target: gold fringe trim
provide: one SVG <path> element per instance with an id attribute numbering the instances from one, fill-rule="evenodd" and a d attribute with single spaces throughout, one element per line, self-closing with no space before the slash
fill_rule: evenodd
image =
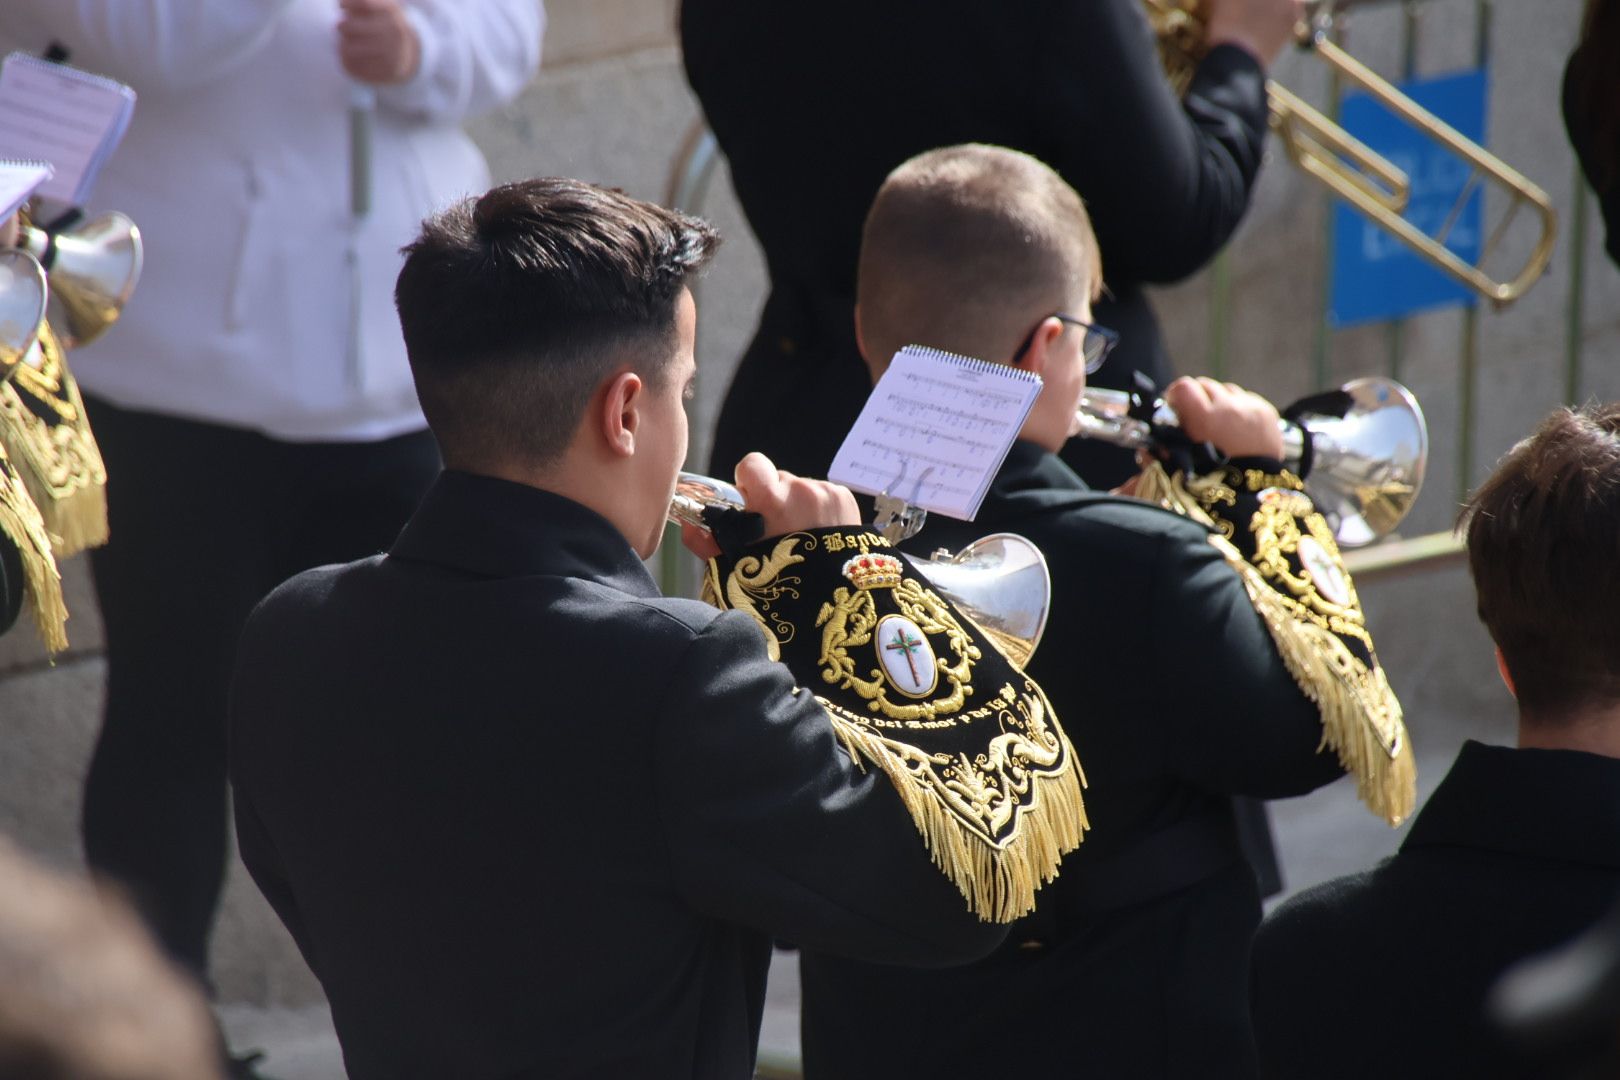
<path id="1" fill-rule="evenodd" d="M 1302 625 L 1258 572 L 1230 542 L 1212 535 L 1209 540 L 1238 571 L 1254 606 L 1264 620 L 1282 658 L 1302 691 L 1318 706 L 1323 727 L 1323 745 L 1333 748 L 1341 765 L 1356 778 L 1358 798 L 1393 827 L 1409 816 L 1415 802 L 1416 767 L 1402 721 L 1402 710 L 1380 665 L 1357 672 L 1352 669 L 1360 666 L 1333 634 Z M 1394 725 L 1398 733 L 1393 756 L 1376 734 L 1379 718 Z"/>
<path id="2" fill-rule="evenodd" d="M 0 445 L 9 454 L 50 535 L 55 556 L 60 559 L 106 543 L 109 536 L 105 490 L 106 468 L 87 419 L 78 385 L 68 369 L 65 353 L 48 324 L 41 329 L 39 345 L 40 368 L 20 364 L 11 381 L 0 385 Z M 55 413 L 55 423 L 38 416 L 21 399 L 19 387 Z"/>
<path id="3" fill-rule="evenodd" d="M 1060 773 L 1034 775 L 1030 802 L 1022 810 L 1013 835 L 1003 848 L 991 845 L 944 807 L 937 796 L 919 783 L 904 759 L 889 750 L 880 736 L 844 718 L 824 699 L 820 699 L 839 739 L 856 762 L 868 761 L 887 774 L 928 848 L 934 864 L 954 883 L 972 912 L 985 922 L 1010 923 L 1034 909 L 1036 891 L 1057 877 L 1062 857 L 1079 846 L 1089 825 L 1082 796 L 1084 777 L 1066 736 L 1054 726 L 1069 765 Z"/>
<path id="4" fill-rule="evenodd" d="M 44 645 L 52 654 L 66 650 L 68 643 L 65 628 L 67 614 L 59 573 L 40 512 L 17 482 L 18 476 L 0 453 L 0 530 L 18 548 L 24 572 L 25 597 Z"/>
<path id="5" fill-rule="evenodd" d="M 1358 796 L 1369 809 L 1395 827 L 1410 814 L 1415 803 L 1416 768 L 1399 703 L 1380 664 L 1366 669 L 1332 633 L 1302 623 L 1234 544 L 1213 532 L 1210 541 L 1239 575 L 1255 609 L 1261 616 L 1285 664 L 1304 694 L 1318 707 L 1323 727 L 1322 746 L 1332 748 L 1342 766 L 1356 778 Z M 1217 529 L 1215 522 L 1175 478 L 1171 478 L 1158 462 L 1152 462 L 1139 475 L 1136 494 Z M 1393 733 L 1393 754 L 1379 737 L 1380 725 Z"/>

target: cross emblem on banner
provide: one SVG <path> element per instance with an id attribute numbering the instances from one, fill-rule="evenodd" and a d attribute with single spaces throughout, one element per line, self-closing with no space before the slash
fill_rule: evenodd
<path id="1" fill-rule="evenodd" d="M 914 680 L 920 684 L 922 679 L 915 666 L 914 653 L 924 645 L 923 641 L 919 638 L 912 637 L 904 626 L 896 627 L 895 633 L 890 643 L 885 647 L 891 651 L 898 651 L 903 654 L 907 662 Z"/>

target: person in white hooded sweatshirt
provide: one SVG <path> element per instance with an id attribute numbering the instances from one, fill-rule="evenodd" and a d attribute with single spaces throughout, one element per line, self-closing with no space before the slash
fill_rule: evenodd
<path id="1" fill-rule="evenodd" d="M 88 210 L 119 209 L 139 224 L 147 256 L 139 290 L 114 330 L 72 357 L 108 467 L 111 543 L 92 557 L 108 648 L 108 699 L 84 799 L 84 840 L 91 868 L 126 885 L 168 952 L 206 982 L 208 940 L 226 863 L 225 698 L 235 641 L 252 605 L 280 581 L 307 567 L 352 559 L 386 549 L 439 469 L 438 456 L 417 404 L 391 294 L 405 245 L 429 213 L 489 184 L 485 162 L 459 124 L 514 99 L 537 69 L 545 17 L 539 0 L 7 0 L 0 7 L 0 40 L 9 48 L 66 50 L 70 64 L 128 83 L 140 98 L 126 137 L 96 185 Z"/>

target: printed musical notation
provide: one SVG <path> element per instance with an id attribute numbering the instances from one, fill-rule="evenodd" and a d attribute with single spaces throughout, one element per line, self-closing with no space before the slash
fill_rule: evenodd
<path id="1" fill-rule="evenodd" d="M 51 163 L 56 173 L 38 188 L 41 195 L 68 205 L 84 205 L 94 181 L 126 129 L 136 101 L 132 89 L 105 78 L 15 51 L 0 62 L 0 158 L 35 159 Z"/>
<path id="2" fill-rule="evenodd" d="M 898 353 L 873 392 L 834 461 L 829 477 L 860 492 L 900 496 L 919 508 L 971 521 L 1040 391 L 1040 379 L 1024 371 L 911 345 Z"/>

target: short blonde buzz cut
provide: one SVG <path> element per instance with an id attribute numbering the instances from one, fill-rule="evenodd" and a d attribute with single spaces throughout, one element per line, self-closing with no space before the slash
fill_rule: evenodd
<path id="1" fill-rule="evenodd" d="M 857 299 L 863 348 L 875 370 L 882 370 L 900 347 L 916 343 L 995 362 L 1007 362 L 1041 317 L 1064 312 L 1084 298 L 1095 299 L 1102 289 L 1101 261 L 1093 229 L 1080 196 L 1054 170 L 1028 154 L 989 145 L 967 144 L 928 151 L 907 161 L 887 176 L 865 220 L 858 270 Z"/>

